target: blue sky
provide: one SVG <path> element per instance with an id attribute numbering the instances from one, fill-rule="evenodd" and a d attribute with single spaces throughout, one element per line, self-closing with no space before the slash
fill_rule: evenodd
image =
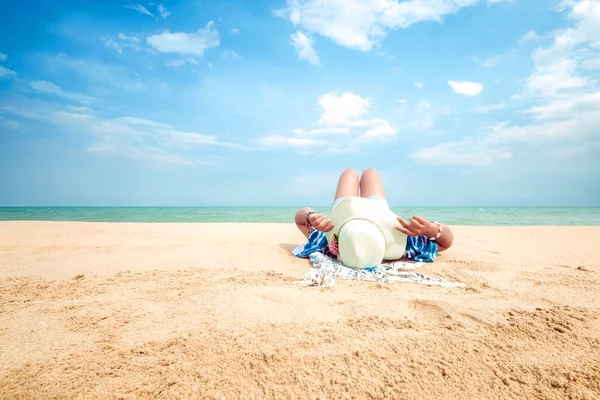
<path id="1" fill-rule="evenodd" d="M 600 205 L 600 1 L 486 0 L 345 0 L 213 1 L 164 0 L 160 2 L 36 0 L 25 2 L 5 2 L 0 24 L 0 205 L 325 205 L 332 201 L 338 176 L 344 168 L 377 168 L 383 177 L 388 197 L 392 205 Z"/>

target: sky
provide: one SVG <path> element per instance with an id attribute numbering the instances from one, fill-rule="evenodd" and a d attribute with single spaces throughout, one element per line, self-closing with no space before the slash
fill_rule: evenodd
<path id="1" fill-rule="evenodd" d="M 346 168 L 379 170 L 390 204 L 422 206 L 600 205 L 600 0 L 278 0 L 274 1 L 162 0 L 158 2 L 109 0 L 33 0 L 4 2 L 0 26 L 0 206 L 294 206 L 331 204 L 339 175 Z"/>

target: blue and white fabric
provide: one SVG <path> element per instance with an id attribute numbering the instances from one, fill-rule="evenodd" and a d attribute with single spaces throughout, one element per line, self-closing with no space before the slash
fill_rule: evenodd
<path id="1" fill-rule="evenodd" d="M 359 270 L 346 267 L 337 260 L 320 252 L 315 252 L 310 255 L 310 261 L 313 266 L 304 277 L 303 280 L 294 282 L 294 284 L 305 287 L 308 286 L 321 286 L 330 287 L 335 285 L 337 278 L 351 280 L 376 281 L 385 283 L 390 282 L 404 282 L 440 286 L 446 288 L 466 287 L 465 283 L 455 282 L 448 282 L 440 278 L 430 277 L 420 273 L 411 271 L 416 269 L 423 265 L 423 262 L 395 262 L 366 269 Z"/>
<path id="2" fill-rule="evenodd" d="M 420 262 L 433 262 L 437 256 L 438 252 L 438 244 L 421 235 L 417 237 L 408 236 L 405 252 L 403 258 Z M 293 250 L 293 254 L 300 258 L 308 258 L 312 253 L 321 252 L 329 255 L 327 238 L 324 232 L 320 232 L 314 229 L 309 236 L 307 243 L 299 246 Z"/>
<path id="3" fill-rule="evenodd" d="M 316 252 L 323 252 L 328 248 L 328 244 L 326 236 L 324 232 L 317 231 L 316 229 L 313 229 L 308 238 L 308 242 L 306 244 L 296 247 L 293 251 L 294 255 L 300 258 L 308 258 L 312 254 Z"/>

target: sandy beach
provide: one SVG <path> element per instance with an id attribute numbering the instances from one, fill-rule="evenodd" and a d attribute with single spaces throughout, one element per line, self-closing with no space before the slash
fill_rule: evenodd
<path id="1" fill-rule="evenodd" d="M 455 246 L 421 271 L 429 275 L 466 283 L 467 288 L 448 289 L 411 284 L 340 281 L 331 289 L 295 286 L 309 268 L 309 261 L 295 258 L 290 251 L 304 239 L 292 224 L 157 224 L 46 222 L 1 222 L 0 227 L 0 399 L 102 398 L 113 399 L 154 398 L 269 398 L 516 399 L 600 399 L 600 227 L 453 227 L 456 237 Z"/>

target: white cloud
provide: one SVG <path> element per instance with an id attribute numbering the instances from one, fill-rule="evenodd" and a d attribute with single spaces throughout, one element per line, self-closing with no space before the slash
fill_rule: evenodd
<path id="1" fill-rule="evenodd" d="M 130 42 L 135 43 L 139 43 L 140 41 L 141 40 L 137 37 L 132 35 L 129 36 L 119 32 L 118 37 L 121 40 Z"/>
<path id="2" fill-rule="evenodd" d="M 600 109 L 600 90 L 595 88 L 595 91 L 587 93 L 573 93 L 550 97 L 542 96 L 541 103 L 526 110 L 524 114 L 531 116 L 532 121 L 524 124 L 516 125 L 505 123 L 498 124 L 490 129 L 492 133 L 487 140 L 491 143 L 522 142 L 534 143 L 554 141 L 560 141 L 565 145 L 570 142 L 579 143 L 599 136 L 598 127 L 600 123 L 600 114 L 596 111 Z"/>
<path id="3" fill-rule="evenodd" d="M 235 35 L 240 34 L 240 30 L 238 28 L 234 28 L 230 30 L 230 34 Z"/>
<path id="4" fill-rule="evenodd" d="M 575 71 L 577 66 L 577 61 L 570 59 L 563 59 L 549 65 L 536 65 L 536 72 L 526 79 L 524 94 L 540 94 L 549 95 L 554 94 L 559 91 L 564 90 L 579 88 L 589 85 L 589 79 L 575 75 Z"/>
<path id="5" fill-rule="evenodd" d="M 71 111 L 82 114 L 91 114 L 95 113 L 95 110 L 91 109 L 90 107 L 84 106 L 79 106 L 67 105 L 67 108 Z"/>
<path id="6" fill-rule="evenodd" d="M 202 57 L 205 51 L 208 49 L 216 47 L 220 44 L 219 39 L 219 35 L 214 26 L 212 21 L 207 24 L 205 28 L 201 29 L 194 33 L 182 33 L 184 32 L 171 33 L 167 31 L 161 34 L 153 35 L 147 37 L 147 43 L 159 52 L 181 54 Z"/>
<path id="7" fill-rule="evenodd" d="M 242 149 L 248 149 L 247 147 L 236 143 L 220 141 L 216 136 L 199 134 L 194 132 L 187 132 L 170 129 L 159 129 L 155 132 L 161 135 L 167 136 L 182 144 L 190 144 L 207 145 L 224 147 Z"/>
<path id="8" fill-rule="evenodd" d="M 487 112 L 503 109 L 505 108 L 505 104 L 501 103 L 497 104 L 493 104 L 486 106 L 482 106 L 474 108 L 473 111 L 479 113 L 489 113 Z"/>
<path id="9" fill-rule="evenodd" d="M 134 4 L 136 5 L 125 5 L 125 8 L 131 9 L 139 12 L 140 13 L 150 16 L 154 16 L 147 8 L 142 5 L 138 4 Z"/>
<path id="10" fill-rule="evenodd" d="M 377 119 L 369 121 L 370 128 L 366 130 L 367 131 L 358 138 L 364 141 L 365 140 L 369 140 L 374 139 L 381 140 L 381 139 L 385 140 L 393 137 L 396 135 L 396 131 L 386 120 Z"/>
<path id="11" fill-rule="evenodd" d="M 167 92 L 161 81 L 155 81 L 145 82 L 134 76 L 130 70 L 121 66 L 106 63 L 92 59 L 78 59 L 62 54 L 57 56 L 48 56 L 43 59 L 45 69 L 51 72 L 65 73 L 65 70 L 85 80 L 96 88 L 101 87 L 103 92 L 111 88 L 117 91 L 143 92 L 162 93 Z M 153 85 L 151 90 L 147 84 Z"/>
<path id="12" fill-rule="evenodd" d="M 318 123 L 327 126 L 347 126 L 351 124 L 352 120 L 356 120 L 367 113 L 370 105 L 368 100 L 352 93 L 345 93 L 331 92 L 321 96 L 318 100 L 319 106 L 323 108 L 323 113 Z"/>
<path id="13" fill-rule="evenodd" d="M 600 68 L 600 58 L 592 58 L 594 59 L 589 59 L 582 61 L 581 65 L 581 69 L 582 68 L 586 70 L 599 70 Z"/>
<path id="14" fill-rule="evenodd" d="M 413 83 L 416 88 L 417 86 L 417 88 L 422 90 L 423 88 L 423 84 L 420 82 L 415 82 Z"/>
<path id="15" fill-rule="evenodd" d="M 6 127 L 8 129 L 13 130 L 17 130 L 20 128 L 20 124 L 17 122 L 9 119 L 3 118 L 5 117 L 0 116 L 0 123 Z"/>
<path id="16" fill-rule="evenodd" d="M 525 111 L 526 114 L 530 114 L 537 120 L 546 120 L 572 118 L 577 114 L 582 117 L 581 113 L 593 113 L 600 110 L 600 91 L 590 93 L 586 93 L 581 95 L 558 98 L 551 102 L 543 105 L 532 107 Z"/>
<path id="17" fill-rule="evenodd" d="M 169 67 L 176 68 L 184 66 L 188 64 L 196 66 L 200 64 L 198 62 L 196 59 L 192 58 L 187 58 L 183 59 L 173 59 L 167 60 L 165 61 L 165 65 Z"/>
<path id="18" fill-rule="evenodd" d="M 510 49 L 500 54 L 497 54 L 489 56 L 482 60 L 478 57 L 474 57 L 474 61 L 480 64 L 482 68 L 493 68 L 497 66 L 502 62 L 504 63 L 513 58 L 517 55 L 515 49 Z"/>
<path id="19" fill-rule="evenodd" d="M 122 52 L 122 50 L 120 44 L 112 40 L 107 38 L 101 37 L 101 39 L 104 43 L 107 48 L 114 50 L 121 54 Z"/>
<path id="20" fill-rule="evenodd" d="M 121 54 L 124 48 L 132 48 L 137 51 L 141 50 L 139 43 L 140 39 L 134 36 L 128 36 L 120 32 L 117 36 L 118 41 L 102 36 L 100 38 L 104 43 L 106 47 L 114 50 Z"/>
<path id="21" fill-rule="evenodd" d="M 516 125 L 500 126 L 494 129 L 494 134 L 490 139 L 493 143 L 498 143 L 510 141 L 515 142 L 519 142 L 538 143 L 544 141 L 551 141 L 560 140 L 573 141 L 583 137 L 591 136 L 595 134 L 600 123 L 600 117 L 589 113 L 581 113 L 579 119 L 570 118 L 538 123 L 533 123 L 522 125 Z"/>
<path id="22" fill-rule="evenodd" d="M 431 110 L 431 102 L 424 99 L 419 102 L 417 106 L 415 111 L 418 117 L 412 124 L 413 128 L 418 131 L 425 131 L 431 128 L 434 124 L 434 116 Z"/>
<path id="23" fill-rule="evenodd" d="M 349 92 L 330 92 L 319 97 L 318 104 L 322 109 L 322 113 L 317 123 L 320 127 L 307 130 L 301 129 L 295 129 L 291 132 L 296 136 L 290 137 L 275 135 L 261 140 L 262 145 L 270 147 L 309 147 L 315 145 L 322 145 L 322 152 L 333 153 L 351 152 L 355 150 L 360 142 L 379 140 L 385 141 L 395 136 L 397 131 L 388 121 L 379 118 L 371 119 L 366 118 L 369 113 L 370 103 L 368 99 Z M 344 141 L 320 139 L 323 137 L 340 136 L 344 136 Z"/>
<path id="24" fill-rule="evenodd" d="M 40 93 L 54 94 L 55 95 L 67 99 L 76 101 L 82 103 L 89 103 L 93 101 L 93 98 L 79 93 L 69 92 L 64 91 L 57 85 L 51 82 L 45 81 L 33 81 L 29 82 L 29 86 L 36 91 Z"/>
<path id="25" fill-rule="evenodd" d="M 160 3 L 157 7 L 157 10 L 160 16 L 164 19 L 168 17 L 171 13 L 161 4 Z"/>
<path id="26" fill-rule="evenodd" d="M 329 143 L 325 141 L 320 139 L 307 138 L 285 137 L 277 135 L 273 135 L 264 138 L 259 141 L 261 145 L 269 147 L 286 147 L 307 148 L 319 146 L 323 146 Z"/>
<path id="27" fill-rule="evenodd" d="M 492 68 L 496 66 L 500 61 L 503 57 L 500 55 L 496 55 L 487 58 L 482 61 L 481 66 L 484 68 Z"/>
<path id="28" fill-rule="evenodd" d="M 291 35 L 293 45 L 298 53 L 298 58 L 306 60 L 315 65 L 319 65 L 319 58 L 312 44 L 311 38 L 306 35 L 302 32 L 299 31 Z"/>
<path id="29" fill-rule="evenodd" d="M 409 0 L 405 1 L 393 0 L 337 0 L 333 1 L 311 0 L 287 0 L 287 8 L 275 11 L 275 15 L 288 19 L 297 27 L 301 28 L 305 31 L 327 37 L 342 46 L 362 51 L 369 51 L 381 41 L 390 30 L 409 27 L 419 22 L 430 21 L 441 23 L 445 17 L 457 13 L 461 8 L 484 2 L 480 0 Z"/>
<path id="30" fill-rule="evenodd" d="M 512 158 L 512 153 L 506 150 L 493 149 L 480 142 L 465 138 L 459 141 L 444 143 L 431 147 L 420 150 L 410 155 L 411 158 L 426 164 L 439 166 L 448 165 L 488 166 L 497 161 Z"/>
<path id="31" fill-rule="evenodd" d="M 200 64 L 199 63 L 196 59 L 192 57 L 187 57 L 189 58 L 172 59 L 168 60 L 165 61 L 165 65 L 171 67 L 176 68 L 181 67 L 188 64 L 196 66 Z"/>
<path id="32" fill-rule="evenodd" d="M 437 161 L 440 165 L 443 163 L 452 164 L 487 165 L 503 159 L 510 158 L 511 152 L 504 148 L 510 144 L 521 149 L 522 143 L 537 144 L 544 142 L 558 142 L 563 147 L 570 149 L 580 147 L 582 143 L 592 143 L 599 135 L 597 127 L 600 126 L 600 115 L 597 111 L 600 107 L 600 91 L 592 93 L 572 96 L 561 96 L 547 100 L 543 105 L 534 106 L 525 111 L 525 115 L 530 115 L 534 120 L 520 125 L 514 125 L 507 122 L 497 124 L 489 128 L 490 134 L 486 137 L 477 141 L 465 139 L 455 142 L 450 142 L 414 153 L 414 158 L 426 162 L 429 157 L 441 157 L 446 152 L 455 152 L 444 161 Z M 564 156 L 576 153 L 565 151 L 555 156 Z M 569 142 L 577 145 L 569 147 Z"/>
<path id="33" fill-rule="evenodd" d="M 425 115 L 424 117 L 413 122 L 412 126 L 415 130 L 419 131 L 423 131 L 423 132 L 432 128 L 434 124 L 433 120 L 433 116 L 429 115 Z"/>
<path id="34" fill-rule="evenodd" d="M 331 127 L 326 127 L 324 128 L 320 128 L 312 129 L 307 131 L 300 129 L 296 129 L 292 131 L 295 135 L 304 136 L 314 135 L 316 136 L 320 135 L 343 134 L 349 134 L 350 132 L 349 128 Z"/>
<path id="35" fill-rule="evenodd" d="M 17 75 L 15 71 L 9 69 L 2 66 L 0 66 L 0 78 L 8 78 L 13 77 Z"/>
<path id="36" fill-rule="evenodd" d="M 594 149 L 600 149 L 600 142 L 590 142 L 582 145 L 579 145 L 572 147 L 550 152 L 548 155 L 551 157 L 563 160 L 584 156 Z"/>
<path id="37" fill-rule="evenodd" d="M 176 59 L 178 60 L 169 60 L 165 61 L 165 65 L 169 66 L 170 67 L 178 67 L 182 66 L 186 64 L 186 61 L 181 59 Z"/>
<path id="38" fill-rule="evenodd" d="M 568 18 L 574 23 L 573 27 L 556 31 L 553 36 L 554 40 L 552 46 L 536 49 L 532 54 L 535 70 L 524 82 L 523 94 L 528 95 L 528 100 L 538 102 L 522 113 L 531 119 L 523 123 L 515 123 L 503 122 L 489 128 L 485 137 L 477 140 L 465 139 L 458 141 L 445 143 L 414 153 L 413 157 L 424 162 L 433 162 L 451 164 L 488 165 L 499 160 L 510 158 L 511 152 L 507 146 L 522 150 L 524 142 L 530 145 L 555 142 L 562 150 L 549 153 L 553 157 L 566 158 L 583 154 L 584 150 L 598 145 L 600 118 L 600 83 L 591 76 L 582 75 L 578 68 L 580 61 L 582 68 L 586 60 L 593 60 L 600 46 L 600 1 L 582 0 L 584 1 L 563 1 L 561 5 L 568 13 Z M 479 108 L 479 111 L 490 111 L 499 107 L 495 105 Z"/>
<path id="39" fill-rule="evenodd" d="M 561 2 L 559 11 L 568 11 L 567 18 L 572 21 L 574 26 L 554 32 L 552 45 L 537 49 L 533 52 L 532 57 L 535 64 L 535 71 L 527 79 L 522 95 L 533 96 L 539 96 L 542 101 L 550 101 L 557 96 L 575 96 L 590 89 L 594 90 L 597 82 L 590 77 L 581 75 L 578 71 L 579 65 L 583 69 L 594 66 L 593 58 L 600 48 L 600 1 L 582 0 L 584 1 L 565 1 Z"/>
<path id="40" fill-rule="evenodd" d="M 600 29 L 597 28 L 600 24 L 600 2 L 595 0 L 584 0 L 582 1 L 565 1 L 561 2 L 562 10 L 569 10 L 568 19 L 574 21 L 574 26 L 569 28 L 557 31 L 554 35 L 554 42 L 550 47 L 537 49 L 533 55 L 534 60 L 538 66 L 555 64 L 565 58 L 569 58 L 576 47 L 582 44 L 588 43 L 591 47 L 596 49 L 600 47 Z"/>
<path id="41" fill-rule="evenodd" d="M 197 158 L 192 158 L 177 154 L 166 153 L 157 148 L 151 147 L 145 148 L 141 150 L 137 148 L 130 148 L 104 143 L 96 143 L 88 146 L 87 150 L 92 153 L 105 153 L 109 155 L 125 158 L 132 159 L 139 162 L 149 163 L 153 165 L 160 164 L 164 164 L 190 167 L 216 165 L 215 163 Z"/>
<path id="42" fill-rule="evenodd" d="M 0 62 L 3 62 L 7 60 L 7 55 L 0 52 Z"/>
<path id="43" fill-rule="evenodd" d="M 427 110 L 431 109 L 431 103 L 427 100 L 423 100 L 419 102 L 417 109 L 417 111 L 422 113 L 423 112 Z"/>
<path id="44" fill-rule="evenodd" d="M 238 53 L 232 50 L 226 50 L 222 53 L 222 57 L 226 59 L 234 60 L 238 60 L 242 58 Z"/>
<path id="45" fill-rule="evenodd" d="M 168 124 L 142 118 L 134 117 L 102 118 L 91 110 L 84 108 L 66 110 L 59 105 L 52 104 L 52 108 L 38 108 L 26 109 L 11 107 L 2 107 L 3 111 L 17 115 L 23 118 L 43 121 L 61 128 L 89 135 L 92 141 L 88 148 L 89 152 L 104 153 L 115 156 L 128 158 L 144 162 L 183 165 L 187 166 L 208 165 L 214 165 L 221 157 L 203 153 L 208 149 L 225 148 L 244 150 L 254 149 L 237 143 L 223 141 L 214 136 L 179 130 Z"/>
<path id="46" fill-rule="evenodd" d="M 475 82 L 463 81 L 455 81 L 449 80 L 447 83 L 452 89 L 455 93 L 467 96 L 475 96 L 481 93 L 483 89 L 483 85 L 479 83 Z"/>
<path id="47" fill-rule="evenodd" d="M 531 30 L 524 35 L 519 39 L 519 45 L 524 45 L 531 42 L 537 41 L 542 39 L 542 37 L 538 35 L 535 31 Z"/>
<path id="48" fill-rule="evenodd" d="M 395 111 L 399 113 L 403 114 L 407 112 L 407 109 L 408 103 L 406 99 L 401 99 L 396 101 L 396 107 Z"/>

